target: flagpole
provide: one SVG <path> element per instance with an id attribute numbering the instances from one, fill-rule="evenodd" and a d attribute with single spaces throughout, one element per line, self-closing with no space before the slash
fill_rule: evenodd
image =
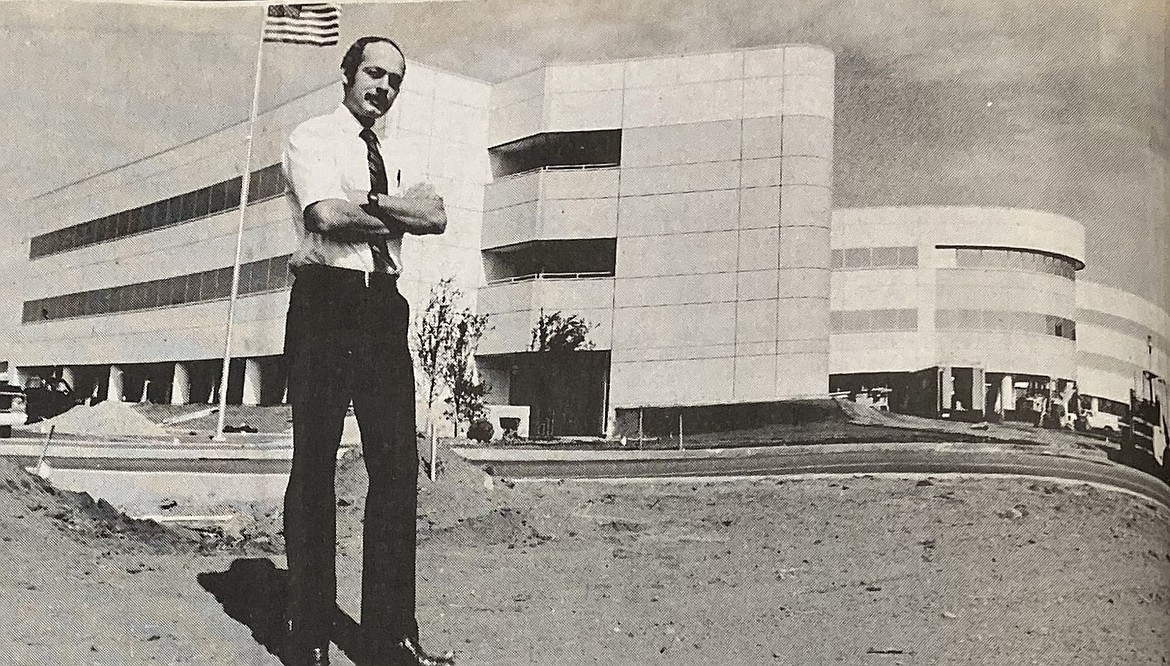
<path id="1" fill-rule="evenodd" d="M 236 303 L 238 298 L 240 270 L 246 210 L 250 187 L 250 169 L 252 157 L 254 128 L 257 116 L 263 58 L 265 23 L 267 16 L 267 5 L 262 5 L 264 11 L 261 18 L 254 76 L 254 84 L 246 140 L 245 159 L 239 201 L 239 215 L 225 338 L 219 395 L 219 410 L 217 426 L 213 441 L 225 441 L 224 434 L 232 341 Z"/>

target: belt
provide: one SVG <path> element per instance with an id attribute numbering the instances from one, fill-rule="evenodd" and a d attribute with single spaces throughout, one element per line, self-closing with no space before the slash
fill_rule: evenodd
<path id="1" fill-rule="evenodd" d="M 362 285 L 368 288 L 372 286 L 387 287 L 396 287 L 398 275 L 387 273 L 362 271 L 319 264 L 307 264 L 290 268 L 295 277 L 307 276 L 316 276 L 345 283 L 351 283 L 355 286 Z"/>

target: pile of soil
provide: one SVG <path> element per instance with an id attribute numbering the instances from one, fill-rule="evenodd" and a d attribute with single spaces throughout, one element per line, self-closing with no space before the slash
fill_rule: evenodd
<path id="1" fill-rule="evenodd" d="M 79 405 L 66 412 L 39 424 L 41 431 L 47 433 L 52 426 L 56 433 L 78 434 L 104 437 L 109 436 L 168 437 L 169 431 L 137 412 L 134 407 L 126 403 L 106 400 L 94 406 Z"/>

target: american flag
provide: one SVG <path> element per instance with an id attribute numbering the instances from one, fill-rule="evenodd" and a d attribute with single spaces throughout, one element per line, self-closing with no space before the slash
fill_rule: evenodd
<path id="1" fill-rule="evenodd" d="M 268 5 L 264 28 L 264 41 L 270 43 L 274 42 L 320 46 L 330 46 L 338 44 L 340 10 L 337 5 L 318 3 L 312 4 Z"/>

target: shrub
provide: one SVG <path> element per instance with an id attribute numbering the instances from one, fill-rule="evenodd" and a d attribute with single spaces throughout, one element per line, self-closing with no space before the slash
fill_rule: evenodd
<path id="1" fill-rule="evenodd" d="M 494 427 L 490 422 L 484 419 L 478 419 L 471 424 L 467 431 L 468 438 L 482 443 L 486 443 L 490 441 L 494 434 Z"/>

